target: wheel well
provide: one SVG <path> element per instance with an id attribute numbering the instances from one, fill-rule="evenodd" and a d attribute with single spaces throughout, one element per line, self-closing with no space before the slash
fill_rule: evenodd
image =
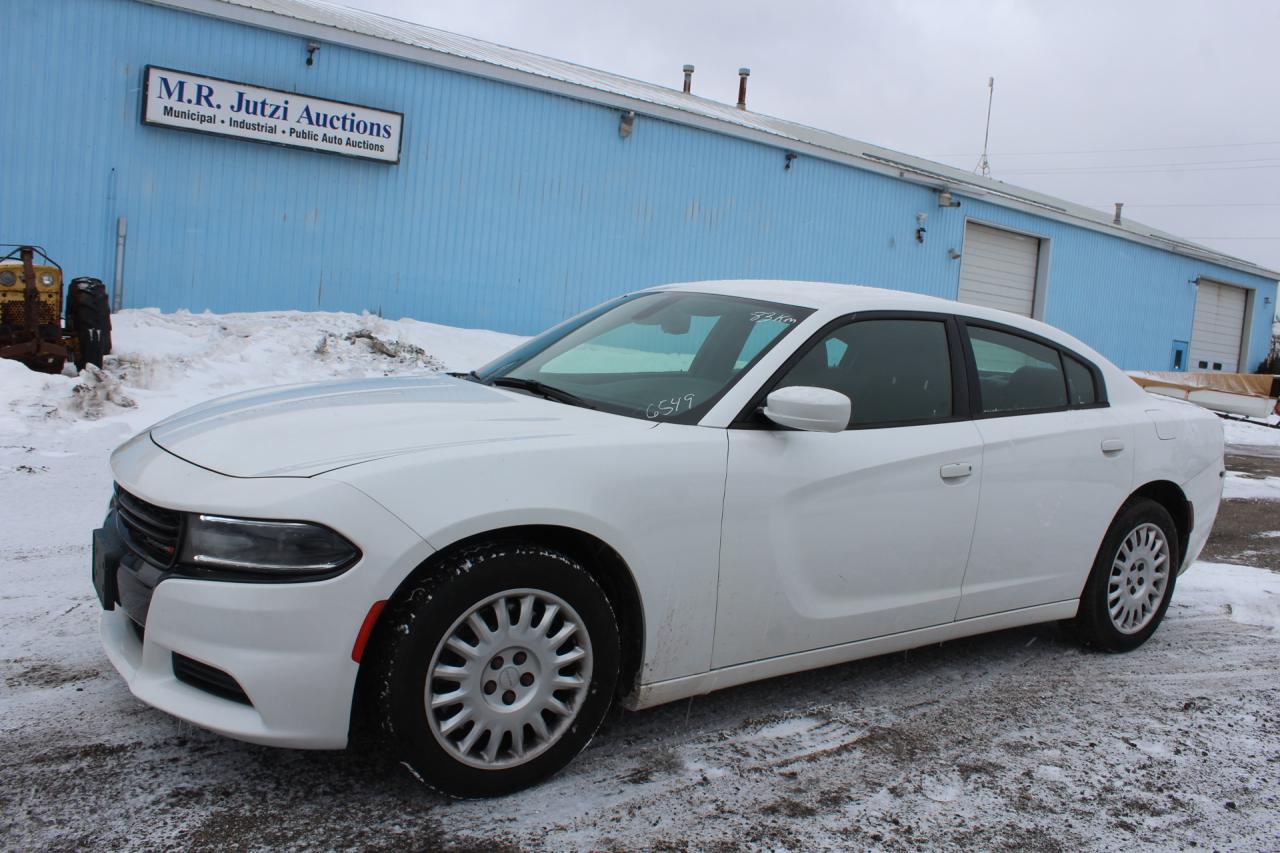
<path id="1" fill-rule="evenodd" d="M 621 665 L 617 685 L 618 697 L 628 695 L 636 688 L 643 658 L 644 616 L 639 593 L 629 566 L 611 546 L 594 536 L 572 528 L 549 525 L 528 525 L 491 530 L 457 541 L 434 553 L 403 580 L 389 599 L 389 604 L 399 601 L 417 579 L 435 570 L 441 561 L 457 551 L 482 541 L 517 540 L 536 543 L 558 550 L 575 559 L 591 574 L 604 591 L 617 617 L 621 648 Z M 370 646 L 374 645 L 382 628 L 381 620 L 375 626 Z M 357 705 L 363 691 L 357 689 Z"/>
<path id="2" fill-rule="evenodd" d="M 1168 511 L 1174 522 L 1179 542 L 1179 554 L 1182 559 L 1186 558 L 1187 548 L 1193 521 L 1193 509 L 1179 485 L 1169 481 L 1154 481 L 1144 485 L 1135 491 L 1131 497 L 1142 497 L 1150 499 L 1160 504 Z"/>

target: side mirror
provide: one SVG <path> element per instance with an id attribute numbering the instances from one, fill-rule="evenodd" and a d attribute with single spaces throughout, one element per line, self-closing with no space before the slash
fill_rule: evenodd
<path id="1" fill-rule="evenodd" d="M 849 426 L 852 405 L 849 397 L 834 390 L 810 386 L 792 386 L 776 390 L 768 395 L 763 413 L 770 420 L 780 425 L 806 431 L 841 432 Z"/>

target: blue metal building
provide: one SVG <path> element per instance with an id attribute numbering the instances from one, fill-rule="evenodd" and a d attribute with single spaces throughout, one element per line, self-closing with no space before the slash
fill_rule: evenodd
<path id="1" fill-rule="evenodd" d="M 111 283 L 120 263 L 125 307 L 227 311 L 278 309 L 369 311 L 528 334 L 617 293 L 665 282 L 713 278 L 793 278 L 870 284 L 997 305 L 1037 316 L 1084 339 L 1125 368 L 1252 370 L 1267 352 L 1279 274 L 1142 226 L 955 169 L 674 90 L 314 0 L 8 0 L 9 39 L 0 57 L 7 131 L 0 139 L 0 242 L 40 243 L 73 275 L 96 275 Z M 143 123 L 149 65 L 238 82 L 299 100 L 303 94 L 402 115 L 398 163 L 361 159 Z"/>

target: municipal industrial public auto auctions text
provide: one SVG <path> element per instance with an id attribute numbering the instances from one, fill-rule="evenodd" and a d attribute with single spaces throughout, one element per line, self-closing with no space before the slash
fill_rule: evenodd
<path id="1" fill-rule="evenodd" d="M 253 98 L 244 91 L 234 90 L 234 101 L 226 106 L 226 111 L 237 115 L 221 119 L 215 114 L 200 109 L 223 111 L 223 104 L 214 102 L 214 87 L 207 84 L 193 83 L 188 90 L 188 81 L 157 75 L 157 96 L 159 100 L 174 101 L 187 107 L 163 105 L 163 117 L 191 122 L 200 126 L 222 124 L 237 130 L 270 135 L 285 135 L 291 140 L 324 144 L 384 153 L 387 147 L 379 140 L 392 138 L 393 128 L 390 124 L 361 118 L 355 110 L 329 112 L 306 104 L 291 119 L 289 98 L 274 100 L 265 97 Z M 280 122 L 293 125 L 282 128 Z M 263 120 L 250 120 L 249 115 Z"/>

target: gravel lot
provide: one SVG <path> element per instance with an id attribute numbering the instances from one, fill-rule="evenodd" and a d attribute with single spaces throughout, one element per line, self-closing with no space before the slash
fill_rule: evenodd
<path id="1" fill-rule="evenodd" d="M 1063 639 L 1054 625 L 1010 631 L 776 680 L 640 713 L 618 713 L 568 771 L 534 791 L 490 802 L 452 802 L 430 795 L 395 764 L 362 746 L 343 753 L 288 752 L 240 744 L 191 727 L 134 701 L 96 649 L 95 605 L 86 585 L 67 600 L 41 600 L 36 590 L 49 575 L 82 575 L 87 551 L 79 545 L 6 557 L 6 575 L 24 574 L 2 597 L 4 632 L 23 619 L 50 635 L 49 654 L 38 644 L 2 661 L 7 711 L 0 726 L 0 837 L 10 849 L 294 848 L 423 849 L 703 849 L 848 847 L 885 849 L 1000 850 L 1174 849 L 1275 850 L 1280 843 L 1280 646 L 1274 629 L 1233 618 L 1233 591 L 1214 584 L 1223 567 L 1201 564 L 1183 578 L 1166 622 L 1144 649 L 1122 657 L 1085 653 Z M 1259 512 L 1276 522 L 1276 509 L 1233 500 L 1224 507 L 1219 539 L 1232 542 Z M 1251 543 L 1251 562 L 1280 568 L 1280 536 Z M 1280 578 L 1261 592 L 1280 600 Z"/>
<path id="2" fill-rule="evenodd" d="M 493 801 L 454 803 L 427 793 L 401 768 L 362 744 L 342 753 L 287 752 L 242 744 L 196 729 L 135 701 L 103 657 L 96 638 L 97 608 L 88 580 L 87 531 L 99 521 L 110 478 L 101 461 L 138 423 L 78 420 L 67 413 L 30 409 L 58 427 L 0 439 L 0 491 L 12 504 L 0 541 L 0 848 L 17 850 L 110 849 L 705 849 L 1062 850 L 1280 850 L 1280 535 L 1280 501 L 1226 501 L 1205 560 L 1181 578 L 1167 619 L 1153 640 L 1132 655 L 1087 654 L 1064 639 L 1054 625 L 1009 631 L 765 682 L 640 713 L 617 713 L 569 770 L 532 791 Z M 1232 471 L 1280 477 L 1280 460 L 1240 449 L 1228 458 Z M 164 413 L 135 390 L 151 421 Z"/>
<path id="3" fill-rule="evenodd" d="M 1267 500 L 1234 500 L 1229 502 L 1230 510 L 1221 514 L 1214 527 L 1214 531 L 1202 557 L 1206 560 L 1280 569 L 1280 538 L 1268 534 L 1280 529 L 1280 503 Z M 1227 465 L 1229 470 L 1254 477 L 1280 477 L 1280 448 L 1236 446 L 1231 448 L 1227 456 Z"/>

